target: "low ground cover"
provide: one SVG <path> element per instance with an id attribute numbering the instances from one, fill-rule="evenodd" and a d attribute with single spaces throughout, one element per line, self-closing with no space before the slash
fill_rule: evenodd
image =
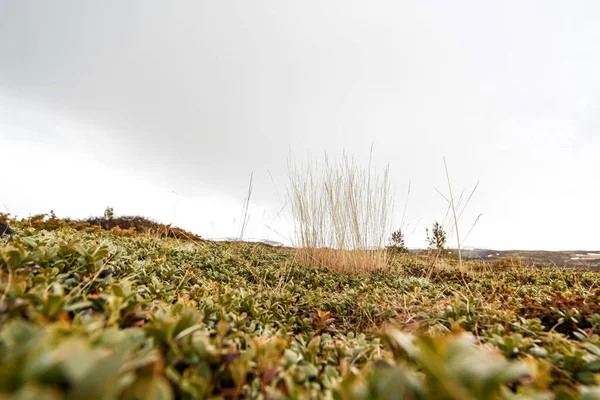
<path id="1" fill-rule="evenodd" d="M 159 398 L 292 398 L 389 399 L 600 398 L 600 274 L 592 271 L 467 262 L 461 273 L 453 260 L 393 254 L 387 270 L 350 273 L 297 263 L 292 249 L 245 243 L 222 243 L 141 236 L 124 237 L 104 231 L 77 231 L 66 226 L 50 231 L 31 228 L 17 225 L 17 235 L 0 239 L 0 393 L 7 398 Z"/>

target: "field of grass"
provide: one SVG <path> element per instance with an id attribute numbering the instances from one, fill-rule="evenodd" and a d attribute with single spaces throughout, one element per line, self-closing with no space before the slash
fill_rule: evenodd
<path id="1" fill-rule="evenodd" d="M 136 399 L 206 398 L 249 399 L 311 398 L 350 399 L 600 399 L 600 273 L 589 271 L 466 262 L 461 273 L 454 261 L 402 255 L 392 256 L 386 272 L 348 273 L 297 263 L 292 249 L 245 243 L 227 243 L 141 236 L 125 237 L 102 231 L 76 231 L 66 226 L 50 231 L 22 227 L 14 237 L 0 238 L 0 398 L 39 399 Z"/>

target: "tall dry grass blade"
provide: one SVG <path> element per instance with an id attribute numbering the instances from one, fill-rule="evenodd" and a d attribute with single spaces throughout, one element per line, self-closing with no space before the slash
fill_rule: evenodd
<path id="1" fill-rule="evenodd" d="M 468 238 L 471 232 L 479 220 L 480 218 L 480 217 L 484 214 L 480 213 L 472 225 L 468 232 L 466 236 L 464 237 L 463 242 Z"/>
<path id="2" fill-rule="evenodd" d="M 457 248 L 459 259 L 459 267 L 462 272 L 463 269 L 460 238 L 458 226 L 458 220 L 454 203 L 454 200 L 452 192 L 452 188 L 449 174 L 446 161 L 444 156 L 444 160 L 443 158 L 445 168 L 450 197 L 451 201 L 452 209 L 454 217 L 455 226 L 455 230 L 457 238 L 457 244 L 458 248 Z"/>
<path id="3" fill-rule="evenodd" d="M 461 217 L 469 203 L 471 199 L 478 187 L 479 183 L 479 181 L 478 181 L 469 196 L 462 210 L 459 214 L 459 221 Z"/>
<path id="4" fill-rule="evenodd" d="M 248 192 L 244 202 L 242 213 L 242 221 L 240 230 L 239 239 L 242 240 L 244 236 L 248 221 L 249 215 L 248 217 L 249 204 L 252 193 L 253 187 L 253 173 L 251 173 L 248 189 Z"/>
<path id="5" fill-rule="evenodd" d="M 411 191 L 411 181 L 409 181 L 407 195 L 403 210 L 400 227 L 403 231 L 405 228 L 405 224 L 404 226 L 405 221 L 405 217 L 408 203 Z"/>

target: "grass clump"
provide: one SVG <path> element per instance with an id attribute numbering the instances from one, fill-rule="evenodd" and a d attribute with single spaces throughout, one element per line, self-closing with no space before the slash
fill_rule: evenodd
<path id="1" fill-rule="evenodd" d="M 295 247 L 298 261 L 311 265 L 328 266 L 337 271 L 354 272 L 382 270 L 387 268 L 387 255 L 384 249 L 386 237 L 389 231 L 393 203 L 390 188 L 389 167 L 378 173 L 370 161 L 367 168 L 361 167 L 354 157 L 344 153 L 340 161 L 331 161 L 326 153 L 322 164 L 312 158 L 302 167 L 297 166 L 292 159 L 289 165 L 290 179 L 288 194 L 295 226 Z"/>

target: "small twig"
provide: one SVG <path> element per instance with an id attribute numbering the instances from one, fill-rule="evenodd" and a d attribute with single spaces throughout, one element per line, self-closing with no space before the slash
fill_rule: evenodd
<path id="1" fill-rule="evenodd" d="M 440 190 L 434 187 L 434 190 L 445 200 L 450 204 L 451 202 L 450 200 L 446 198 L 447 197 L 443 195 Z"/>
<path id="2" fill-rule="evenodd" d="M 445 158 L 444 159 L 444 163 L 447 179 L 451 202 L 455 225 L 455 230 L 457 237 L 457 241 L 459 260 L 459 267 L 462 273 L 463 270 L 462 259 L 460 239 L 458 225 L 458 220 L 455 207 L 454 205 L 454 201 L 450 179 L 448 170 Z"/>
<path id="3" fill-rule="evenodd" d="M 190 272 L 191 266 L 187 268 L 185 273 L 183 277 L 180 282 L 175 291 L 176 294 L 177 292 L 178 294 L 179 290 L 185 281 L 186 278 L 189 272 Z"/>
<path id="4" fill-rule="evenodd" d="M 405 216 L 409 199 L 410 194 L 411 190 L 411 183 L 409 180 L 407 196 L 404 207 L 401 222 L 401 229 L 405 229 L 404 223 L 405 221 Z"/>
<path id="5" fill-rule="evenodd" d="M 469 203 L 471 199 L 478 187 L 479 183 L 479 181 L 478 181 L 469 196 L 462 210 L 459 214 L 459 216 L 458 218 L 460 219 L 465 210 Z"/>
<path id="6" fill-rule="evenodd" d="M 89 280 L 86 284 L 79 288 L 83 283 L 84 282 L 81 283 L 70 292 L 67 297 L 72 299 L 75 295 L 75 290 L 77 290 L 77 295 L 79 295 L 89 286 L 95 281 L 104 270 L 105 268 L 115 256 L 115 254 L 111 254 L 108 259 L 104 262 L 102 266 L 96 273 L 91 280 Z"/>
<path id="7" fill-rule="evenodd" d="M 480 218 L 483 214 L 481 212 L 473 224 L 465 237 L 464 236 L 463 243 L 464 243 L 469 236 L 471 232 Z"/>
<path id="8" fill-rule="evenodd" d="M 243 214 L 241 227 L 239 236 L 241 241 L 242 238 L 243 240 L 243 238 L 248 220 L 248 211 L 250 199 L 252 194 L 253 184 L 252 185 L 253 177 L 253 173 L 251 173 L 250 179 L 247 196 L 245 200 L 245 203 L 243 209 Z"/>

